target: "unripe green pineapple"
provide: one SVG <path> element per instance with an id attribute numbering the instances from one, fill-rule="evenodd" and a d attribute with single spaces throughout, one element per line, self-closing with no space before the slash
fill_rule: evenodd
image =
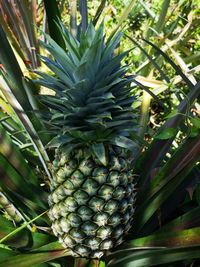
<path id="1" fill-rule="evenodd" d="M 104 166 L 97 158 L 91 155 L 89 158 L 85 158 L 84 152 L 82 156 L 78 155 L 78 151 L 74 151 L 68 155 L 63 156 L 58 154 L 54 164 L 54 180 L 51 186 L 52 194 L 50 195 L 49 202 L 51 207 L 49 215 L 52 222 L 52 228 L 54 233 L 59 239 L 65 247 L 69 248 L 73 251 L 73 255 L 92 258 L 98 258 L 103 255 L 104 251 L 108 250 L 122 242 L 124 236 L 128 231 L 132 224 L 134 209 L 135 193 L 133 179 L 133 174 L 130 168 L 127 158 L 120 153 L 113 146 L 108 149 L 108 165 Z"/>
<path id="2" fill-rule="evenodd" d="M 76 257 L 99 258 L 107 251 L 122 243 L 125 235 L 132 226 L 135 200 L 134 175 L 130 164 L 132 159 L 130 151 L 134 149 L 135 143 L 129 138 L 135 129 L 135 121 L 136 115 L 131 106 L 134 99 L 130 94 L 132 78 L 125 75 L 128 66 L 121 66 L 121 61 L 128 52 L 116 56 L 114 50 L 118 46 L 121 34 L 119 33 L 106 43 L 102 24 L 96 31 L 91 23 L 86 32 L 81 32 L 79 38 L 74 38 L 61 23 L 60 25 L 66 47 L 66 51 L 59 46 L 47 35 L 48 44 L 43 44 L 55 59 L 53 60 L 42 56 L 43 61 L 54 74 L 50 75 L 39 73 L 42 78 L 37 81 L 42 85 L 54 90 L 55 95 L 41 96 L 41 100 L 49 109 L 45 117 L 46 121 L 51 125 L 51 131 L 56 134 L 48 146 L 56 152 L 52 170 L 51 193 L 49 200 L 50 209 L 49 214 L 53 231 L 63 245 L 70 250 L 72 255 Z"/>

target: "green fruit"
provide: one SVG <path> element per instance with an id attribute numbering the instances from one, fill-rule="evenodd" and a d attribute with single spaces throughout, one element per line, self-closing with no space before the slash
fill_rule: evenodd
<path id="1" fill-rule="evenodd" d="M 134 212 L 132 198 L 135 199 L 134 187 L 128 177 L 125 184 L 124 179 L 125 171 L 123 167 L 122 170 L 115 171 L 115 177 L 118 182 L 117 185 L 110 183 L 110 174 L 113 174 L 113 166 L 109 165 L 106 167 L 99 164 L 97 158 L 90 156 L 90 167 L 87 166 L 87 171 L 92 174 L 84 176 L 80 170 L 77 159 L 77 168 L 72 175 L 66 175 L 64 184 L 54 188 L 51 194 L 51 207 L 49 215 L 52 222 L 52 228 L 57 229 L 59 225 L 61 229 L 55 230 L 54 232 L 65 247 L 69 248 L 73 251 L 73 255 L 79 257 L 86 257 L 90 258 L 102 255 L 108 250 L 119 244 L 123 241 L 123 237 L 128 231 L 132 224 L 132 219 Z M 57 190 L 62 186 L 66 188 L 67 184 L 71 188 L 76 188 L 69 197 L 68 195 L 63 199 L 58 195 L 55 199 L 54 194 L 62 194 L 62 190 Z M 101 173 L 104 177 L 105 172 L 107 175 L 102 182 L 102 178 L 97 183 L 97 178 Z M 107 152 L 112 158 L 112 150 Z M 80 188 L 76 185 L 81 179 Z M 57 199 L 61 199 L 58 207 Z M 59 171 L 55 171 L 55 178 Z M 64 168 L 62 172 L 66 173 Z M 73 157 L 73 152 L 70 156 Z M 75 176 L 74 173 L 79 175 Z"/>
<path id="2" fill-rule="evenodd" d="M 41 79 L 37 82 L 54 90 L 55 95 L 41 95 L 41 101 L 50 110 L 46 117 L 47 123 L 51 125 L 54 135 L 48 147 L 55 150 L 55 158 L 52 164 L 52 179 L 50 187 L 51 193 L 49 200 L 50 209 L 49 214 L 54 234 L 58 237 L 63 246 L 69 249 L 74 257 L 100 258 L 109 250 L 123 242 L 124 236 L 132 226 L 135 197 L 133 173 L 130 163 L 132 159 L 129 153 L 134 147 L 135 143 L 130 139 L 130 134 L 136 130 L 136 123 L 134 111 L 131 106 L 134 99 L 131 95 L 131 86 L 132 78 L 126 75 L 127 66 L 121 66 L 121 61 L 127 53 L 115 55 L 115 49 L 119 43 L 121 33 L 117 33 L 114 37 L 106 42 L 102 24 L 96 31 L 91 23 L 86 32 L 81 32 L 79 38 L 75 38 L 60 24 L 61 29 L 66 46 L 64 50 L 55 43 L 50 37 L 46 36 L 48 43 L 43 45 L 56 60 L 42 57 L 44 62 L 54 74 L 50 75 L 40 73 Z"/>

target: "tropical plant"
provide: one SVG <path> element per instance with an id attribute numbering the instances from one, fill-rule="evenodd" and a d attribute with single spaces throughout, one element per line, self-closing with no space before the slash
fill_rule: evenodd
<path id="1" fill-rule="evenodd" d="M 200 125 L 199 118 L 194 115 L 192 107 L 200 95 L 200 82 L 192 82 L 173 61 L 157 46 L 146 39 L 154 54 L 149 54 L 141 47 L 139 47 L 165 82 L 171 84 L 171 80 L 158 64 L 160 58 L 168 64 L 187 87 L 188 95 L 182 95 L 176 108 L 167 112 L 163 125 L 150 137 L 144 139 L 137 124 L 137 118 L 141 116 L 137 108 L 133 109 L 131 105 L 137 103 L 134 95 L 136 87 L 148 93 L 162 106 L 162 102 L 133 75 L 125 75 L 127 67 L 121 65 L 121 60 L 128 53 L 117 54 L 120 36 L 118 29 L 127 18 L 134 5 L 132 0 L 113 31 L 105 40 L 102 26 L 94 28 L 91 22 L 88 27 L 87 2 L 82 0 L 79 7 L 82 19 L 79 27 L 73 12 L 71 19 L 71 34 L 59 20 L 57 1 L 44 1 L 48 20 L 50 36 L 44 33 L 46 42 L 41 43 L 50 53 L 40 59 L 49 67 L 48 71 L 36 71 L 37 79 L 32 80 L 24 76 L 4 31 L 0 28 L 1 43 L 0 52 L 1 71 L 0 118 L 0 203 L 3 212 L 0 216 L 0 266 L 80 266 L 158 266 L 166 264 L 166 266 L 189 265 L 200 258 L 200 224 L 199 177 Z M 105 2 L 103 0 L 93 21 L 97 23 Z M 38 90 L 38 84 L 51 89 L 47 94 Z M 53 233 L 60 238 L 61 245 Z M 124 234 L 129 230 L 128 236 Z"/>

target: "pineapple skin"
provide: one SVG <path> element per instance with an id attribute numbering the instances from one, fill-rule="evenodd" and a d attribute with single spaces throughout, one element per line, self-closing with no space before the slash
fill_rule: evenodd
<path id="1" fill-rule="evenodd" d="M 133 172 L 130 167 L 129 158 L 120 147 L 110 146 L 107 152 L 108 160 L 108 165 L 104 167 L 94 155 L 84 156 L 88 153 L 82 149 L 76 150 L 69 153 L 57 153 L 56 157 L 53 163 L 53 168 L 54 178 L 51 184 L 51 193 L 49 197 L 49 204 L 50 206 L 49 217 L 52 223 L 52 229 L 54 233 L 65 248 L 69 249 L 73 257 L 101 258 L 105 253 L 123 242 L 125 236 L 132 225 L 134 212 L 135 194 L 135 189 Z"/>

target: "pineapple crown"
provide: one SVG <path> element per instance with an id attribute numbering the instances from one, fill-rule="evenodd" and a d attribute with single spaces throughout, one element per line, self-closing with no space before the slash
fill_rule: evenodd
<path id="1" fill-rule="evenodd" d="M 129 137 L 135 128 L 136 120 L 136 114 L 131 106 L 134 100 L 131 94 L 131 87 L 132 77 L 126 75 L 128 65 L 122 66 L 121 61 L 126 56 L 129 51 L 115 55 L 115 49 L 119 44 L 122 33 L 118 33 L 106 42 L 105 40 L 103 22 L 96 31 L 91 22 L 85 32 L 81 32 L 79 38 L 74 38 L 61 22 L 59 27 L 66 45 L 66 50 L 62 49 L 50 36 L 46 35 L 47 43 L 42 43 L 55 60 L 42 56 L 42 60 L 53 73 L 51 75 L 37 71 L 40 77 L 37 83 L 53 90 L 56 95 L 41 95 L 41 102 L 48 107 L 49 111 L 45 119 L 50 124 L 56 135 L 49 144 L 49 147 L 55 147 L 67 151 L 79 146 L 85 145 L 93 148 L 95 154 L 104 153 L 105 148 L 105 144 L 112 144 L 130 149 L 136 144 Z"/>

